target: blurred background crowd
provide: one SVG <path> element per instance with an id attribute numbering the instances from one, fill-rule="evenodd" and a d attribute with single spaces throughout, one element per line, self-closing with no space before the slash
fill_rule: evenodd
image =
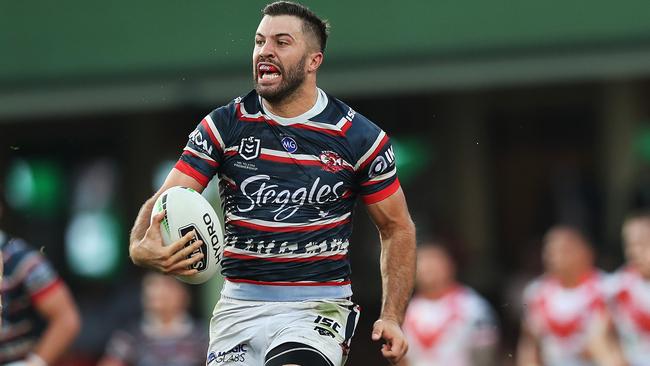
<path id="1" fill-rule="evenodd" d="M 332 30 L 318 85 L 379 125 L 393 137 L 400 179 L 422 242 L 442 242 L 455 263 L 455 275 L 484 299 L 496 326 L 498 364 L 514 365 L 524 309 L 523 288 L 542 271 L 542 250 L 547 230 L 558 224 L 578 230 L 579 242 L 589 243 L 596 266 L 612 272 L 624 265 L 622 226 L 627 214 L 650 207 L 650 52 L 650 4 L 644 0 L 519 2 L 383 1 L 362 0 L 350 2 L 303 1 L 332 24 Z M 118 332 L 148 316 L 147 302 L 155 297 L 142 288 L 143 271 L 132 265 L 127 255 L 128 231 L 142 202 L 153 193 L 180 154 L 192 129 L 209 111 L 250 90 L 253 37 L 265 1 L 226 2 L 211 0 L 181 2 L 145 0 L 100 2 L 27 0 L 0 4 L 0 148 L 1 230 L 26 240 L 44 255 L 71 290 L 82 319 L 80 332 L 61 365 L 93 365 L 108 353 L 127 355 L 130 335 Z M 358 206 L 351 251 L 355 300 L 364 308 L 348 365 L 383 365 L 377 346 L 370 341 L 370 329 L 380 307 L 379 244 L 376 230 Z M 217 278 L 207 284 L 178 290 L 181 305 L 205 329 L 221 284 Z M 213 181 L 205 194 L 218 207 L 218 190 Z"/>

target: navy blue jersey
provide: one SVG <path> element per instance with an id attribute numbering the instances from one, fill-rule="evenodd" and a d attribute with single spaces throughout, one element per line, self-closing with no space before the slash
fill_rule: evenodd
<path id="1" fill-rule="evenodd" d="M 201 121 L 192 133 L 176 168 L 205 186 L 214 175 L 218 173 L 225 220 L 225 247 L 222 273 L 230 282 L 277 285 L 337 286 L 349 285 L 350 266 L 348 258 L 349 239 L 352 231 L 352 213 L 358 196 L 367 204 L 378 202 L 399 190 L 393 151 L 388 137 L 384 131 L 340 101 L 327 95 L 319 89 L 318 101 L 311 110 L 296 118 L 282 118 L 265 111 L 260 98 L 255 91 L 213 111 Z"/>
<path id="2" fill-rule="evenodd" d="M 21 240 L 15 239 L 8 240 L 0 231 L 0 249 L 2 253 L 4 268 L 4 276 L 1 286 L 2 303 L 4 306 L 2 310 L 2 327 L 0 331 L 0 364 L 3 364 L 24 359 L 34 348 L 39 339 L 44 323 L 35 308 L 35 304 L 42 300 L 53 290 L 62 284 L 59 277 L 44 257 L 38 252 Z"/>

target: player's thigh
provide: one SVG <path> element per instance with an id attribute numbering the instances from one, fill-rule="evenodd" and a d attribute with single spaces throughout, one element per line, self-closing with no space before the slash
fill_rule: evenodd
<path id="1" fill-rule="evenodd" d="M 334 364 L 321 352 L 315 348 L 305 344 L 294 342 L 287 342 L 277 346 L 268 352 L 265 358 L 264 366 L 291 366 L 295 365 L 300 366 L 334 366 Z"/>
<path id="2" fill-rule="evenodd" d="M 274 333 L 273 339 L 265 358 L 268 362 L 274 355 L 271 351 L 282 350 L 282 356 L 277 356 L 287 364 L 291 364 L 291 358 L 302 358 L 307 357 L 315 361 L 325 359 L 324 365 L 340 366 L 345 364 L 350 344 L 359 317 L 359 308 L 351 302 L 346 300 L 337 301 L 316 301 L 300 303 L 291 306 L 278 320 L 279 325 Z M 304 345 L 304 347 L 293 347 L 297 345 Z"/>
<path id="3" fill-rule="evenodd" d="M 266 350 L 266 340 L 259 330 L 265 328 L 265 316 L 261 307 L 242 306 L 238 301 L 230 301 L 221 299 L 216 305 L 210 324 L 210 339 L 206 365 L 211 366 L 234 365 L 263 365 L 263 357 Z"/>

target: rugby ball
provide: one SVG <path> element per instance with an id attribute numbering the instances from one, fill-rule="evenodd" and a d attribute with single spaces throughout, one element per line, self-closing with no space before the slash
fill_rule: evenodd
<path id="1" fill-rule="evenodd" d="M 168 189 L 161 194 L 156 201 L 152 210 L 152 217 L 165 209 L 166 213 L 160 225 L 160 229 L 163 243 L 166 246 L 175 242 L 192 230 L 196 232 L 195 238 L 188 242 L 186 246 L 192 245 L 197 239 L 203 242 L 199 249 L 190 254 L 188 258 L 203 252 L 203 258 L 192 266 L 199 271 L 195 275 L 187 276 L 174 276 L 179 280 L 191 284 L 199 284 L 208 281 L 215 273 L 220 271 L 224 245 L 223 232 L 221 222 L 210 203 L 199 193 L 190 188 L 177 186 Z"/>

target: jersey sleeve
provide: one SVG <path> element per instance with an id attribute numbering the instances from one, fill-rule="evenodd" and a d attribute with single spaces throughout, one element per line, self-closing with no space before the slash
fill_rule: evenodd
<path id="1" fill-rule="evenodd" d="M 225 106 L 215 110 L 202 119 L 196 127 L 189 135 L 188 141 L 179 160 L 175 166 L 176 169 L 193 178 L 198 182 L 205 187 L 217 172 L 222 162 L 225 145 L 224 140 L 227 136 L 228 128 L 232 114 L 230 110 L 232 106 Z"/>
<path id="2" fill-rule="evenodd" d="M 357 161 L 355 167 L 359 189 L 359 193 L 365 204 L 371 204 L 379 202 L 390 196 L 398 190 L 400 186 L 397 174 L 396 160 L 393 148 L 388 135 L 374 124 L 371 124 L 366 130 L 362 139 L 360 139 L 358 146 L 360 156 Z"/>
<path id="3" fill-rule="evenodd" d="M 45 298 L 50 291 L 58 287 L 62 282 L 57 273 L 46 259 L 39 253 L 35 251 L 32 251 L 24 257 L 23 264 L 26 269 L 23 285 L 33 302 L 37 302 Z"/>

